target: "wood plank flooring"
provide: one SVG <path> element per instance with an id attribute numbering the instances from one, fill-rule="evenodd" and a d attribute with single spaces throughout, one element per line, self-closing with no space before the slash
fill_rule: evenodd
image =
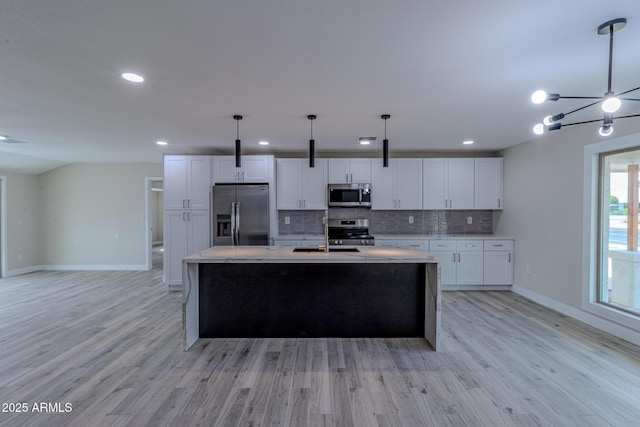
<path id="1" fill-rule="evenodd" d="M 181 294 L 166 292 L 159 269 L 149 272 L 42 272 L 0 280 L 0 410 L 16 410 L 11 404 L 27 403 L 27 413 L 0 412 L 0 426 L 475 426 L 631 426 L 640 424 L 640 348 L 546 309 L 509 292 L 444 292 L 442 351 L 437 353 L 422 339 L 201 339 L 190 352 L 182 352 Z M 48 412 L 33 412 L 42 403 L 51 404 Z M 71 412 L 64 412 L 65 404 L 71 404 Z"/>

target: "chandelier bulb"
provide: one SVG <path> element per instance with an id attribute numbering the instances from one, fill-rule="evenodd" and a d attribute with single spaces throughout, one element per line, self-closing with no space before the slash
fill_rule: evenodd
<path id="1" fill-rule="evenodd" d="M 612 125 L 603 125 L 599 130 L 599 134 L 602 136 L 608 136 L 613 132 L 613 128 Z"/>
<path id="2" fill-rule="evenodd" d="M 547 93 L 543 90 L 536 90 L 531 96 L 531 101 L 535 104 L 540 104 L 547 100 Z"/>
<path id="3" fill-rule="evenodd" d="M 534 134 L 538 135 L 542 135 L 544 132 L 544 125 L 541 123 L 537 123 L 533 128 L 533 130 Z"/>
<path id="4" fill-rule="evenodd" d="M 621 105 L 621 100 L 618 98 L 614 96 L 609 96 L 605 98 L 605 99 L 602 103 L 601 107 L 604 112 L 609 113 L 614 113 L 620 109 Z"/>
<path id="5" fill-rule="evenodd" d="M 543 124 L 547 126 L 551 125 L 553 123 L 553 119 L 551 115 L 547 116 L 543 119 Z"/>

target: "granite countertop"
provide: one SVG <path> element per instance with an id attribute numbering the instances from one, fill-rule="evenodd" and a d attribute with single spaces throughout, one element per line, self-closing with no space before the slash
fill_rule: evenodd
<path id="1" fill-rule="evenodd" d="M 183 263 L 283 263 L 374 263 L 436 263 L 435 258 L 423 251 L 410 248 L 398 248 L 367 246 L 357 246 L 358 252 L 293 252 L 293 247 L 273 246 L 216 246 L 183 258 Z"/>

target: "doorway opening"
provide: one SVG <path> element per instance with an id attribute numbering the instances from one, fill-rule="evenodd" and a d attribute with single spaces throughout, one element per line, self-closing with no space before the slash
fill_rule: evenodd
<path id="1" fill-rule="evenodd" d="M 7 176 L 0 176 L 0 278 L 6 277 L 7 271 L 6 272 L 7 264 L 7 205 L 6 201 L 7 193 Z"/>
<path id="2" fill-rule="evenodd" d="M 146 242 L 145 246 L 146 256 L 146 270 L 159 269 L 163 269 L 164 241 L 163 210 L 164 204 L 163 181 L 163 177 L 145 177 L 145 211 Z"/>

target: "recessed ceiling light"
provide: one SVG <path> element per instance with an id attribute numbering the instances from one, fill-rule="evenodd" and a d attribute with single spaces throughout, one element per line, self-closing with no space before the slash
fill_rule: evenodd
<path id="1" fill-rule="evenodd" d="M 0 140 L 7 140 L 8 138 L 8 136 L 4 135 L 0 135 Z"/>
<path id="2" fill-rule="evenodd" d="M 269 142 L 267 141 L 262 140 L 264 141 L 259 141 L 259 145 L 269 145 Z"/>
<path id="3" fill-rule="evenodd" d="M 121 75 L 125 80 L 136 83 L 140 83 L 144 81 L 144 77 L 140 75 L 134 73 L 130 73 L 126 72 L 128 73 L 124 73 Z"/>
<path id="4" fill-rule="evenodd" d="M 469 145 L 474 144 L 474 141 L 472 140 L 466 140 L 461 143 L 464 145 Z"/>
<path id="5" fill-rule="evenodd" d="M 376 140 L 376 137 L 359 137 L 358 139 L 361 145 L 368 145 L 372 142 Z"/>
<path id="6" fill-rule="evenodd" d="M 164 145 L 162 146 L 169 144 L 165 141 L 156 141 L 156 144 L 159 145 Z"/>

